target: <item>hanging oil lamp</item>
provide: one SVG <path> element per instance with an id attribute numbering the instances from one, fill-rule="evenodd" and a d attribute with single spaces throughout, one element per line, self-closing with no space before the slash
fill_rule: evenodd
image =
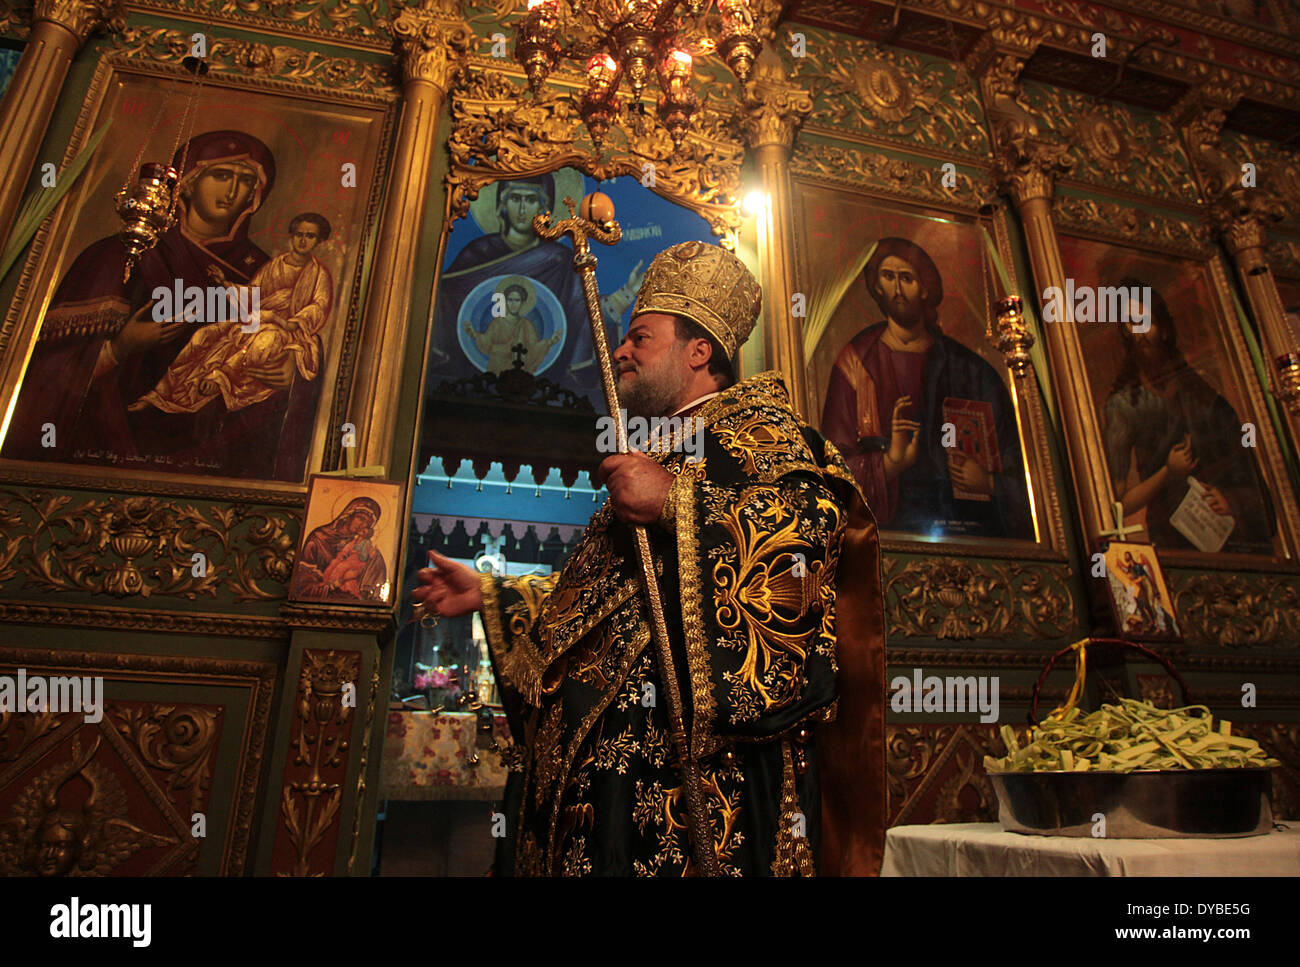
<path id="1" fill-rule="evenodd" d="M 168 163 L 158 162 L 142 163 L 142 156 L 146 146 L 152 139 L 170 98 L 170 91 L 160 106 L 148 136 L 144 139 L 130 170 L 135 174 L 135 182 L 127 181 L 115 196 L 115 208 L 124 225 L 118 234 L 126 250 L 123 283 L 127 283 L 139 259 L 157 244 L 159 239 L 175 222 L 178 194 L 177 189 L 184 166 L 184 156 L 179 169 Z M 194 76 L 185 112 L 178 130 L 171 157 L 175 158 L 183 143 L 188 147 L 199 90 L 209 67 L 202 58 L 186 57 L 181 64 Z"/>

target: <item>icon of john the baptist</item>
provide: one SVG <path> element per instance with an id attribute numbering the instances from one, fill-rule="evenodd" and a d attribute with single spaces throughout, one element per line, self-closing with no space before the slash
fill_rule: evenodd
<path id="1" fill-rule="evenodd" d="M 100 239 L 81 252 L 64 275 L 45 314 L 1 454 L 9 458 L 65 463 L 89 463 L 155 471 L 280 480 L 301 480 L 321 383 L 296 376 L 291 357 L 246 370 L 273 391 L 267 399 L 231 412 L 219 395 L 197 411 L 171 413 L 152 407 L 130 411 L 128 407 L 157 385 L 197 329 L 220 321 L 153 320 L 154 289 L 212 285 L 217 273 L 232 285 L 249 285 L 270 256 L 248 238 L 252 220 L 275 186 L 276 164 L 270 148 L 256 137 L 233 129 L 199 133 L 177 152 L 172 164 L 180 170 L 177 220 L 140 259 L 127 283 L 123 283 L 125 250 L 116 234 Z M 42 447 L 43 425 L 54 424 L 57 447 Z"/>

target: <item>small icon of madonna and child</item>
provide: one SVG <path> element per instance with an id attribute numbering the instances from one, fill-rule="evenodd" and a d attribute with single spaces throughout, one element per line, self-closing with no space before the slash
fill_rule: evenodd
<path id="1" fill-rule="evenodd" d="M 311 531 L 296 562 L 290 588 L 290 598 L 381 603 L 388 603 L 390 587 L 385 560 L 375 541 L 375 531 L 381 515 L 380 503 L 369 497 L 356 497 L 330 522 Z"/>

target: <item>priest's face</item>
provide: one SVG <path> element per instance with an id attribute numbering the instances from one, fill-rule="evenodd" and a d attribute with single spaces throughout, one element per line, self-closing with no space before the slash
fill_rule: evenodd
<path id="1" fill-rule="evenodd" d="M 883 295 L 889 317 L 898 324 L 911 330 L 921 322 L 923 301 L 925 297 L 925 290 L 913 266 L 905 260 L 896 256 L 888 256 L 880 263 L 876 283 L 877 291 Z"/>
<path id="2" fill-rule="evenodd" d="M 692 371 L 688 363 L 688 343 L 677 339 L 675 316 L 663 313 L 645 313 L 636 317 L 623 341 L 612 355 L 618 376 L 617 385 L 620 403 L 630 415 L 648 418 L 670 415 L 686 402 L 685 395 L 690 384 Z"/>

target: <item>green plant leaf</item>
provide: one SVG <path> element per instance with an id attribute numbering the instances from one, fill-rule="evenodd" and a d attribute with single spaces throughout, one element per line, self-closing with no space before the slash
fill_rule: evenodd
<path id="1" fill-rule="evenodd" d="M 92 135 L 85 146 L 58 175 L 55 188 L 42 188 L 28 196 L 20 209 L 8 244 L 0 259 L 0 280 L 6 276 L 41 224 L 76 182 L 109 130 L 111 122 L 102 127 Z"/>

